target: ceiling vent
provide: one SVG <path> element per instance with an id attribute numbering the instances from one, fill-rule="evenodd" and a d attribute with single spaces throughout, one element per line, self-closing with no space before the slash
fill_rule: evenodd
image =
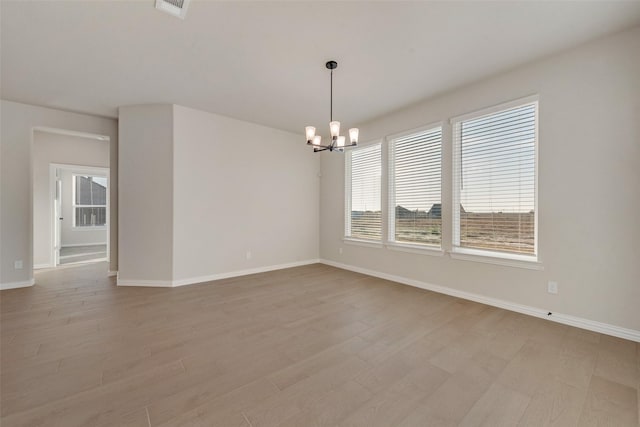
<path id="1" fill-rule="evenodd" d="M 156 0 L 155 7 L 160 10 L 182 19 L 185 17 L 188 5 L 191 0 Z"/>

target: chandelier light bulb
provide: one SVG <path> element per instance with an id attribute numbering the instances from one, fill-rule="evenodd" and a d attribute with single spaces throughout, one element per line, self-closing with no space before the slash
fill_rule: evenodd
<path id="1" fill-rule="evenodd" d="M 340 122 L 338 121 L 334 121 L 330 122 L 330 130 L 332 139 L 334 139 L 338 137 L 339 136 L 340 126 Z"/>
<path id="2" fill-rule="evenodd" d="M 349 131 L 350 140 L 351 144 L 356 144 L 358 141 L 359 129 L 357 128 L 350 128 Z"/>
<path id="3" fill-rule="evenodd" d="M 313 145 L 320 146 L 321 144 L 321 136 L 319 135 L 317 135 L 313 137 L 312 142 L 313 140 Z"/>
<path id="4" fill-rule="evenodd" d="M 345 136 L 338 136 L 336 145 L 337 147 L 342 148 L 345 146 L 345 142 L 346 138 Z"/>
<path id="5" fill-rule="evenodd" d="M 309 126 L 305 127 L 306 136 L 306 140 L 308 141 L 312 141 L 313 140 L 315 136 L 316 128 L 312 126 Z"/>

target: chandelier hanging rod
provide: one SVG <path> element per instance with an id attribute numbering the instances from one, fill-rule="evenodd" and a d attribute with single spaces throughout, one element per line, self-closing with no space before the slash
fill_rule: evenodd
<path id="1" fill-rule="evenodd" d="M 333 120 L 332 112 L 333 102 L 333 70 L 337 67 L 337 63 L 334 61 L 328 61 L 326 65 L 327 68 L 330 69 L 330 122 L 334 121 Z"/>

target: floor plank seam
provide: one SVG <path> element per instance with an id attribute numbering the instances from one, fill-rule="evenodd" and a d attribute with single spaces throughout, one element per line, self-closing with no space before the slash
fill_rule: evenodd
<path id="1" fill-rule="evenodd" d="M 278 386 L 270 377 L 266 377 L 267 381 L 279 391 L 277 392 L 281 392 L 283 389 Z M 271 374 L 277 374 L 277 373 L 288 368 L 285 368 L 281 369 Z M 296 365 L 292 365 L 290 366 L 294 366 Z"/>
<path id="2" fill-rule="evenodd" d="M 253 427 L 252 423 L 250 421 L 244 412 L 243 410 L 242 412 L 241 412 L 244 419 L 247 423 L 249 427 Z"/>

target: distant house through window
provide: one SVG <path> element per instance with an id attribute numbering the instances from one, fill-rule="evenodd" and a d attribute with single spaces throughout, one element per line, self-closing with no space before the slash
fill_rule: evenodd
<path id="1" fill-rule="evenodd" d="M 440 122 L 386 136 L 383 141 L 348 151 L 345 158 L 345 242 L 429 255 L 441 255 L 448 252 L 452 258 L 503 264 L 535 269 L 539 268 L 537 190 L 538 96 L 534 95 L 449 119 L 450 128 Z M 447 163 L 453 167 L 445 175 Z"/>
<path id="2" fill-rule="evenodd" d="M 103 227 L 106 225 L 107 181 L 107 177 L 73 174 L 73 208 L 74 212 L 73 223 L 73 227 Z"/>
<path id="3" fill-rule="evenodd" d="M 441 163 L 442 127 L 438 126 L 391 137 L 389 143 L 389 242 L 398 243 L 424 245 L 440 247 L 442 238 L 441 185 Z"/>

